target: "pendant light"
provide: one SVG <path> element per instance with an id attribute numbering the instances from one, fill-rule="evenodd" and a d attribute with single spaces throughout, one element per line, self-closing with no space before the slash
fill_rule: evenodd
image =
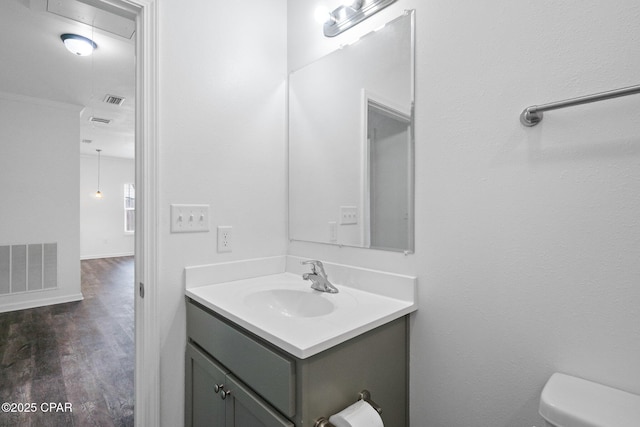
<path id="1" fill-rule="evenodd" d="M 103 196 L 100 190 L 100 171 L 101 151 L 103 150 L 99 149 L 95 149 L 98 153 L 98 171 L 97 190 L 95 196 L 96 198 L 101 199 Z"/>

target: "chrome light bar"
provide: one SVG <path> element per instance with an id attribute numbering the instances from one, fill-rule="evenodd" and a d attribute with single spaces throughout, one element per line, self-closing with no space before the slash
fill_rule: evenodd
<path id="1" fill-rule="evenodd" d="M 395 2 L 397 0 L 354 0 L 353 4 L 340 6 L 331 12 L 328 20 L 324 24 L 323 29 L 325 37 L 333 37 L 338 35 Z"/>

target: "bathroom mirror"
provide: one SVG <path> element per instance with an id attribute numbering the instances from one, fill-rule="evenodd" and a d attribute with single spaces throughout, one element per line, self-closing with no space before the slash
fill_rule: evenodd
<path id="1" fill-rule="evenodd" d="M 340 49 L 290 74 L 289 79 L 289 238 L 296 240 L 397 251 L 412 252 L 414 248 L 414 140 L 413 123 L 414 81 L 414 11 L 409 11 L 383 27 Z"/>

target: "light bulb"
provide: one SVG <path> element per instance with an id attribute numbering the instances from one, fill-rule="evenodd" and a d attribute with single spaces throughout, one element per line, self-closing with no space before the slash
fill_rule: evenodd
<path id="1" fill-rule="evenodd" d="M 101 192 L 100 191 L 99 189 L 95 194 L 95 197 L 99 199 L 101 199 L 103 196 Z"/>
<path id="2" fill-rule="evenodd" d="M 319 24 L 323 24 L 331 20 L 332 20 L 332 16 L 326 6 L 318 6 L 315 10 L 314 15 L 315 19 Z"/>
<path id="3" fill-rule="evenodd" d="M 355 10 L 357 10 L 361 9 L 364 2 L 363 0 L 354 0 L 352 1 L 346 1 L 343 3 L 343 7 L 347 8 L 351 8 Z"/>

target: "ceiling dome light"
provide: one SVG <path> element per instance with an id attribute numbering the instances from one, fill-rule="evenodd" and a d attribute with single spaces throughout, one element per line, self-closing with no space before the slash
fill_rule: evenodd
<path id="1" fill-rule="evenodd" d="M 92 40 L 83 36 L 75 34 L 62 34 L 60 37 L 68 50 L 74 54 L 80 56 L 87 56 L 92 54 L 93 50 L 97 48 L 97 44 Z"/>

